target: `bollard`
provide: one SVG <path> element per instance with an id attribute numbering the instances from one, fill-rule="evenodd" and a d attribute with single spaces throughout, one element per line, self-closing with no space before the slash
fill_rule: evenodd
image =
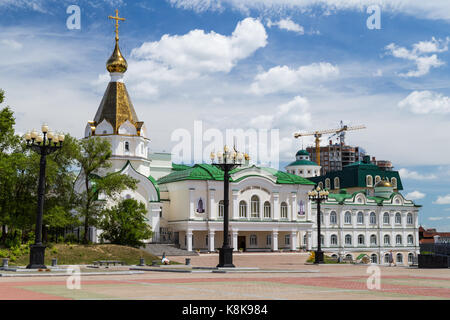
<path id="1" fill-rule="evenodd" d="M 140 258 L 140 262 L 139 266 L 145 266 L 145 259 L 144 258 Z"/>
<path id="2" fill-rule="evenodd" d="M 57 265 L 57 259 L 55 258 L 53 258 L 51 263 L 52 267 L 56 267 Z"/>
<path id="3" fill-rule="evenodd" d="M 2 267 L 4 268 L 8 268 L 8 263 L 9 259 L 5 258 L 2 260 Z"/>
<path id="4" fill-rule="evenodd" d="M 185 261 L 185 265 L 190 265 L 191 263 L 191 259 L 190 258 L 186 258 Z"/>
<path id="5" fill-rule="evenodd" d="M 152 266 L 157 266 L 158 265 L 158 261 L 157 260 L 153 260 L 152 262 Z"/>

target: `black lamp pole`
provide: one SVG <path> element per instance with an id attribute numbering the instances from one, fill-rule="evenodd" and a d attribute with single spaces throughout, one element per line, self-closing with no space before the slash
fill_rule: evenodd
<path id="1" fill-rule="evenodd" d="M 26 267 L 29 269 L 41 269 L 46 268 L 44 263 L 45 255 L 45 247 L 42 243 L 42 232 L 43 210 L 44 206 L 45 184 L 46 156 L 60 149 L 62 146 L 64 139 L 64 135 L 55 135 L 51 132 L 48 132 L 48 127 L 44 125 L 42 128 L 43 136 L 38 136 L 36 131 L 26 134 L 27 146 L 29 148 L 41 155 L 40 160 L 40 172 L 38 186 L 38 196 L 37 213 L 35 235 L 35 243 L 30 246 L 30 264 Z"/>
<path id="2" fill-rule="evenodd" d="M 328 198 L 328 191 L 323 191 L 318 187 L 312 191 L 308 193 L 309 198 L 311 201 L 315 201 L 317 204 L 317 226 L 318 228 L 317 233 L 318 231 L 317 242 L 318 244 L 317 249 L 315 253 L 315 259 L 314 264 L 323 264 L 324 262 L 324 257 L 323 252 L 321 249 L 321 221 L 320 217 L 321 213 L 321 202 L 326 201 Z"/>
<path id="3" fill-rule="evenodd" d="M 227 147 L 225 145 L 224 153 L 218 153 L 218 157 L 219 163 L 213 163 L 213 165 L 221 169 L 224 173 L 224 217 L 223 246 L 219 250 L 219 263 L 216 267 L 235 267 L 233 264 L 233 249 L 235 248 L 230 247 L 228 238 L 229 232 L 229 181 L 230 177 L 229 172 L 241 165 L 242 155 L 241 153 L 237 153 L 235 149 L 232 153 L 229 152 Z M 214 153 L 211 153 L 211 159 L 213 162 L 215 157 Z"/>

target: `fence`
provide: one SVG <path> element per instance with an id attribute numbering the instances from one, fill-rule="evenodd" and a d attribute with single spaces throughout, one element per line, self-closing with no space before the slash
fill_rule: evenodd
<path id="1" fill-rule="evenodd" d="M 450 243 L 437 243 L 433 244 L 420 244 L 420 250 L 421 254 L 426 254 L 441 255 L 450 256 Z"/>
<path id="2" fill-rule="evenodd" d="M 157 232 L 153 233 L 152 242 L 152 243 L 163 244 L 173 244 L 175 243 L 175 239 L 173 234 L 172 232 L 160 233 L 155 233 Z"/>

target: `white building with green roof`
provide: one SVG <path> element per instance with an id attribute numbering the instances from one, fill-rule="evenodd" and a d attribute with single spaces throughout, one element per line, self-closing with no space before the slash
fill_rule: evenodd
<path id="1" fill-rule="evenodd" d="M 320 170 L 321 166 L 314 162 L 310 160 L 310 155 L 307 151 L 302 149 L 297 152 L 295 161 L 287 165 L 285 168 L 287 172 L 296 175 L 306 178 L 320 176 Z"/>

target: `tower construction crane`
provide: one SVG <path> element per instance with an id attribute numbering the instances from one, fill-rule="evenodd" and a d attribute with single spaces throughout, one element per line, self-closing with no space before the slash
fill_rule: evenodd
<path id="1" fill-rule="evenodd" d="M 323 134 L 328 134 L 339 135 L 340 139 L 341 139 L 341 143 L 344 141 L 345 137 L 345 132 L 347 131 L 358 130 L 366 128 L 365 125 L 353 126 L 350 127 L 346 125 L 343 125 L 343 123 L 341 120 L 341 128 L 336 129 L 320 130 L 310 132 L 300 133 L 295 133 L 293 137 L 298 138 L 306 136 L 314 136 L 315 138 L 316 155 L 317 161 L 317 163 L 320 167 L 320 138 L 321 138 Z"/>

